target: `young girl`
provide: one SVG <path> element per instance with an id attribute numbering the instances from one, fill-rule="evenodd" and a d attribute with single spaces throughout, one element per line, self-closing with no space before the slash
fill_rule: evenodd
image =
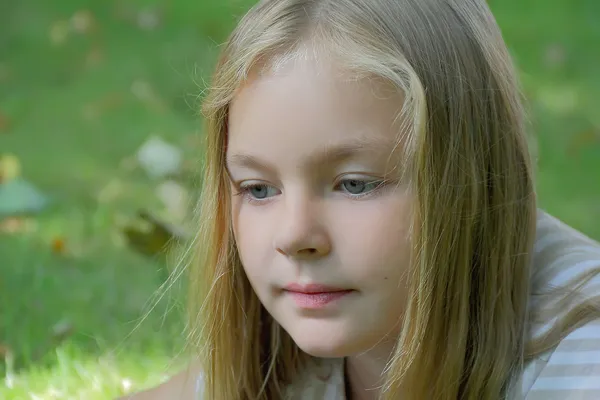
<path id="1" fill-rule="evenodd" d="M 523 113 L 515 72 L 498 28 L 484 0 L 262 0 L 244 17 L 224 48 L 204 110 L 208 122 L 204 175 L 194 259 L 189 262 L 191 338 L 199 363 L 158 388 L 131 397 L 135 399 L 409 399 L 486 400 L 509 399 L 600 399 L 600 245 L 537 209 Z"/>

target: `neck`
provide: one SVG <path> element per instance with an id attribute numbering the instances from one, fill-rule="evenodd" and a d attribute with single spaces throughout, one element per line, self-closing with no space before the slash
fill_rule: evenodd
<path id="1" fill-rule="evenodd" d="M 379 398 L 380 394 L 380 389 L 384 382 L 383 372 L 391 356 L 394 346 L 394 342 L 390 341 L 378 345 L 367 352 L 352 356 L 346 358 L 345 365 L 346 393 L 346 398 L 350 400 L 375 400 Z"/>

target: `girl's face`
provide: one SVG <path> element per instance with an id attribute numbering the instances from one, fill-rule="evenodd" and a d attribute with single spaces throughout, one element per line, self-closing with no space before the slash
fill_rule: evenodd
<path id="1" fill-rule="evenodd" d="M 350 80 L 334 68 L 312 61 L 294 60 L 281 65 L 277 70 L 254 75 L 239 91 L 231 107 L 226 161 L 232 184 L 232 219 L 237 246 L 246 274 L 263 305 L 304 351 L 316 357 L 342 357 L 368 350 L 384 339 L 394 339 L 399 331 L 399 323 L 406 300 L 405 276 L 410 258 L 408 227 L 411 210 L 411 198 L 397 171 L 402 162 L 397 144 L 398 124 L 395 120 L 402 104 L 402 96 L 376 79 Z"/>

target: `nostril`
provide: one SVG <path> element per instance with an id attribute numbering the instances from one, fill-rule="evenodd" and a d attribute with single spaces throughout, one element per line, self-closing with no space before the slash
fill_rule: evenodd
<path id="1" fill-rule="evenodd" d="M 318 253 L 318 249 L 314 248 L 306 248 L 299 250 L 297 254 L 312 255 L 316 254 Z"/>

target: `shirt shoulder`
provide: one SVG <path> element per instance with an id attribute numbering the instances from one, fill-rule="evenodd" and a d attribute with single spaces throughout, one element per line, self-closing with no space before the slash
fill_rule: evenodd
<path id="1" fill-rule="evenodd" d="M 526 400 L 595 400 L 600 399 L 600 320 L 595 320 L 575 330 L 562 340 L 554 350 L 541 356 L 526 367 L 524 374 L 524 385 L 531 387 L 524 392 Z M 527 378 L 528 374 L 533 376 L 533 383 L 530 378 L 528 385 Z"/>
<path id="2" fill-rule="evenodd" d="M 533 317 L 530 335 L 535 338 L 543 336 L 565 314 L 592 299 L 600 299 L 600 244 L 548 214 L 540 211 L 538 218 L 536 239 L 534 247 L 531 275 L 531 289 L 529 301 L 530 312 Z M 552 312 L 548 316 L 548 311 L 559 307 L 558 312 Z"/>
<path id="3" fill-rule="evenodd" d="M 531 339 L 540 338 L 568 313 L 586 302 L 600 300 L 600 244 L 552 216 L 540 210 L 538 214 L 536 242 L 534 247 L 530 304 L 530 313 L 539 317 L 546 316 L 532 324 L 529 334 Z M 526 366 L 522 378 L 522 389 L 523 397 L 528 400 L 539 400 L 600 399 L 600 319 L 588 323 L 576 329 L 567 336 L 554 348 L 540 355 Z M 548 310 L 554 310 L 548 315 Z"/>

